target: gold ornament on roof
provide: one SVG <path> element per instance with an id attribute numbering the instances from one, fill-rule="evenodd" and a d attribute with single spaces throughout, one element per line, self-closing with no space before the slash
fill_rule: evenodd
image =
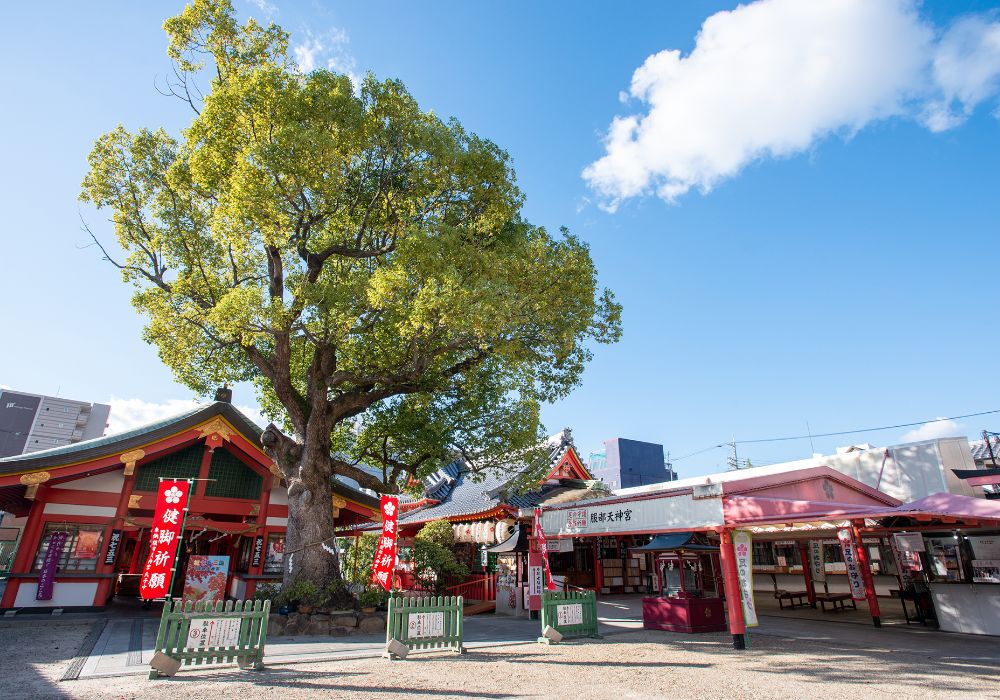
<path id="1" fill-rule="evenodd" d="M 140 495 L 129 495 L 128 509 L 137 509 L 141 507 L 140 503 L 142 496 Z"/>
<path id="2" fill-rule="evenodd" d="M 231 441 L 233 431 L 220 417 L 215 417 L 210 421 L 198 427 L 201 437 L 205 438 L 216 435 L 227 441 Z"/>
<path id="3" fill-rule="evenodd" d="M 127 476 L 132 476 L 134 473 L 136 462 L 140 460 L 145 456 L 145 452 L 141 449 L 136 449 L 123 453 L 120 457 L 120 461 L 125 464 L 124 475 Z"/>
<path id="4" fill-rule="evenodd" d="M 36 496 L 39 485 L 44 483 L 50 480 L 51 474 L 45 471 L 41 471 L 22 475 L 19 480 L 21 484 L 25 485 L 27 488 L 25 496 L 28 500 L 34 500 Z"/>

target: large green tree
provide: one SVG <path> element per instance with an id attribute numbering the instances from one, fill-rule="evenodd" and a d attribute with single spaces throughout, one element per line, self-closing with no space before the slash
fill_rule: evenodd
<path id="1" fill-rule="evenodd" d="M 609 291 L 599 289 L 587 246 L 564 230 L 557 237 L 525 220 L 509 156 L 494 144 L 422 109 L 398 81 L 367 78 L 358 85 L 329 70 L 302 71 L 288 55 L 288 35 L 274 24 L 264 27 L 252 19 L 240 25 L 228 0 L 196 0 L 164 24 L 177 80 L 170 89 L 192 105 L 192 122 L 177 138 L 161 130 L 114 130 L 96 140 L 81 198 L 110 211 L 122 257 L 104 252 L 135 288 L 133 303 L 146 318 L 145 336 L 180 382 L 204 395 L 224 381 L 252 381 L 273 420 L 261 440 L 288 484 L 289 512 L 285 582 L 308 580 L 320 585 L 338 577 L 330 480 L 339 473 L 375 491 L 391 493 L 464 448 L 484 466 L 498 467 L 496 444 L 522 449 L 538 436 L 538 403 L 565 396 L 578 382 L 593 342 L 612 342 L 620 336 L 620 310 Z M 357 464 L 381 439 L 392 440 L 392 460 L 381 475 Z"/>

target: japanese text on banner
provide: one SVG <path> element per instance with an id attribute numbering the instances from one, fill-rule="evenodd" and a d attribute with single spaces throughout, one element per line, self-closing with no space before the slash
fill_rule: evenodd
<path id="1" fill-rule="evenodd" d="M 853 600 L 866 600 L 865 586 L 860 567 L 858 562 L 856 549 L 851 530 L 845 528 L 838 530 L 838 538 L 840 542 L 844 560 L 846 567 L 846 571 L 851 590 Z"/>
<path id="2" fill-rule="evenodd" d="M 398 517 L 398 497 L 382 495 L 380 501 L 380 505 L 383 524 L 382 532 L 373 562 L 372 573 L 372 579 L 388 591 L 392 589 L 397 554 L 396 550 Z"/>
<path id="3" fill-rule="evenodd" d="M 192 482 L 187 480 L 162 480 L 160 484 L 151 529 L 149 554 L 147 558 L 140 583 L 140 597 L 147 600 L 166 597 L 169 592 L 178 547 L 182 534 L 183 524 Z"/>
<path id="4" fill-rule="evenodd" d="M 752 545 L 751 533 L 744 530 L 734 530 L 732 540 L 734 550 L 745 624 L 748 628 L 758 625 L 753 594 Z"/>

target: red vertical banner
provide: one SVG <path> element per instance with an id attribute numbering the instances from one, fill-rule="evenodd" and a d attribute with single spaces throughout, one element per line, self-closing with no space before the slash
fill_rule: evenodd
<path id="1" fill-rule="evenodd" d="M 177 551 L 182 533 L 192 481 L 184 480 L 164 480 L 160 483 L 151 531 L 149 554 L 145 564 L 140 584 L 140 598 L 147 600 L 166 597 L 172 581 Z"/>
<path id="2" fill-rule="evenodd" d="M 392 589 L 397 554 L 396 550 L 398 517 L 398 497 L 382 495 L 380 501 L 380 505 L 383 524 L 382 532 L 373 562 L 372 579 L 388 591 Z"/>
<path id="3" fill-rule="evenodd" d="M 551 573 L 545 534 L 542 526 L 541 517 L 541 509 L 537 507 L 534 511 L 534 519 L 535 537 L 540 551 L 542 555 L 542 559 L 544 566 L 546 590 L 553 591 L 558 590 L 552 577 Z"/>
<path id="4" fill-rule="evenodd" d="M 542 593 L 546 590 L 555 591 L 556 587 L 551 575 L 546 543 L 546 539 L 541 522 L 541 509 L 535 508 L 534 515 L 532 540 L 535 551 L 529 551 L 528 558 L 528 597 L 530 610 L 540 610 Z"/>

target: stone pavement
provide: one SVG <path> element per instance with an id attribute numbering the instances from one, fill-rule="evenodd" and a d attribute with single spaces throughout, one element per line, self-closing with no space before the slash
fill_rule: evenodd
<path id="1" fill-rule="evenodd" d="M 140 618 L 108 618 L 96 642 L 81 664 L 69 675 L 76 678 L 103 677 L 148 673 L 160 617 L 147 616 Z M 327 660 L 378 657 L 384 652 L 385 633 L 336 637 L 287 636 L 270 639 L 266 645 L 265 665 Z M 534 643 L 540 633 L 539 622 L 534 620 L 507 618 L 488 614 L 466 617 L 465 622 L 465 646 L 470 649 L 503 645 Z M 598 612 L 602 635 L 641 628 L 641 601 L 637 598 L 600 600 Z"/>

